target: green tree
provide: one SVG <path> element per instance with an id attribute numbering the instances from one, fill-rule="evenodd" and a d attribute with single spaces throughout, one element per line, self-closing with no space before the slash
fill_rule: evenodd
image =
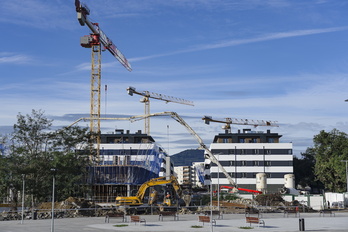
<path id="1" fill-rule="evenodd" d="M 87 128 L 72 127 L 55 131 L 51 131 L 52 120 L 48 119 L 42 111 L 37 111 L 33 110 L 31 114 L 24 115 L 20 114 L 17 117 L 17 122 L 14 126 L 14 131 L 10 140 L 9 153 L 5 158 L 6 167 L 4 171 L 8 172 L 8 177 L 5 181 L 1 182 L 7 189 L 11 188 L 14 195 L 13 201 L 17 202 L 18 198 L 15 194 L 21 191 L 23 174 L 25 175 L 26 189 L 26 195 L 31 195 L 33 204 L 42 201 L 48 200 L 52 193 L 52 179 L 53 173 L 50 169 L 56 169 L 57 199 L 61 200 L 69 196 L 75 196 L 79 194 L 80 189 L 78 183 L 80 183 L 88 165 L 89 159 L 85 156 L 76 153 L 76 148 L 82 149 L 88 145 L 90 135 Z"/>
<path id="2" fill-rule="evenodd" d="M 322 182 L 327 190 L 337 192 L 342 192 L 346 190 L 346 183 L 345 164 L 341 160 L 348 160 L 348 138 L 346 133 L 338 131 L 337 129 L 333 129 L 332 131 L 326 132 L 322 130 L 319 134 L 314 136 L 313 141 L 315 146 L 310 150 L 315 158 L 314 172 L 318 180 Z"/>
<path id="3" fill-rule="evenodd" d="M 315 193 L 320 193 L 320 189 L 324 189 L 324 185 L 318 180 L 317 179 L 315 173 L 315 156 L 313 150 L 313 148 L 307 148 L 306 152 L 305 153 L 301 153 L 301 158 L 295 157 L 294 156 L 293 162 L 294 160 L 293 167 L 294 165 L 295 182 L 296 186 L 299 185 L 303 188 L 307 186 L 311 187 L 312 191 Z"/>

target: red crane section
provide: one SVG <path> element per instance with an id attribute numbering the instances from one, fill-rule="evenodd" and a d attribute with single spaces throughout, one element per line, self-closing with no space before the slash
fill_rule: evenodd
<path id="1" fill-rule="evenodd" d="M 257 190 L 248 189 L 236 187 L 237 188 L 237 190 L 242 191 L 243 191 L 255 194 L 262 194 L 262 192 Z M 222 188 L 223 189 L 232 189 L 232 191 L 235 187 L 227 186 L 220 186 L 220 192 Z"/>

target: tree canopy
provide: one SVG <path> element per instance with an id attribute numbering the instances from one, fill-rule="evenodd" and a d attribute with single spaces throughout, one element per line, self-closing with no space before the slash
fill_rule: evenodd
<path id="1" fill-rule="evenodd" d="M 26 191 L 25 195 L 31 195 L 33 203 L 48 200 L 52 193 L 52 178 L 54 173 L 56 180 L 56 195 L 58 200 L 65 199 L 70 196 L 82 196 L 83 189 L 81 187 L 82 180 L 89 162 L 89 158 L 86 155 L 76 152 L 76 149 L 82 150 L 88 146 L 90 136 L 87 128 L 73 127 L 56 130 L 51 130 L 52 124 L 52 120 L 48 119 L 42 111 L 33 110 L 31 114 L 24 115 L 20 114 L 17 117 L 17 122 L 14 126 L 14 131 L 8 140 L 8 149 L 5 155 L 0 156 L 0 194 L 4 196 L 8 194 L 9 188 L 12 193 L 14 202 L 18 201 L 16 193 L 21 192 L 23 177 L 25 181 Z M 55 173 L 51 172 L 53 168 L 57 171 Z"/>
<path id="2" fill-rule="evenodd" d="M 324 185 L 326 190 L 336 192 L 342 192 L 346 191 L 346 174 L 345 163 L 341 160 L 348 160 L 348 137 L 346 133 L 338 131 L 336 128 L 331 131 L 326 133 L 323 129 L 318 135 L 315 135 L 313 139 L 314 144 L 314 148 L 307 149 L 306 156 L 309 158 L 314 157 L 315 162 L 314 169 L 314 173 L 316 176 L 317 180 L 321 181 Z"/>

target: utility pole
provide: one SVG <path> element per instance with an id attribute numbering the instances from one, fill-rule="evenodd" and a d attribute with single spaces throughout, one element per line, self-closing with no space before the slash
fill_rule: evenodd
<path id="1" fill-rule="evenodd" d="M 346 164 L 346 181 L 347 185 L 346 188 L 348 193 L 348 160 L 341 160 L 341 162 L 345 162 Z"/>
<path id="2" fill-rule="evenodd" d="M 52 168 L 51 171 L 53 173 L 52 182 L 52 203 L 51 220 L 51 232 L 54 232 L 54 210 L 55 206 L 54 208 L 55 196 L 55 181 L 56 169 Z"/>
<path id="3" fill-rule="evenodd" d="M 22 211 L 21 224 L 23 224 L 24 218 L 24 210 L 25 194 L 25 174 L 22 174 Z"/>

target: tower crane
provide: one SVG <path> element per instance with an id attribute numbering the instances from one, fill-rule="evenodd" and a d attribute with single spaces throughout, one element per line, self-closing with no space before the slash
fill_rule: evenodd
<path id="1" fill-rule="evenodd" d="M 225 130 L 227 130 L 230 134 L 231 132 L 231 124 L 244 125 L 251 125 L 255 127 L 260 126 L 267 126 L 278 127 L 278 125 L 276 121 L 271 121 L 257 120 L 241 119 L 229 118 L 225 118 L 225 120 L 212 119 L 212 117 L 210 116 L 205 116 L 201 119 L 205 121 L 205 124 L 210 124 L 210 122 L 215 122 L 222 123 L 226 124 L 221 128 Z"/>
<path id="2" fill-rule="evenodd" d="M 193 102 L 188 100 L 183 99 L 170 96 L 168 96 L 161 94 L 148 91 L 137 91 L 136 88 L 130 86 L 130 87 L 126 88 L 129 95 L 133 96 L 133 94 L 137 94 L 143 96 L 143 98 L 139 101 L 143 103 L 144 103 L 145 109 L 145 115 L 149 115 L 150 113 L 150 98 L 151 98 L 164 101 L 167 103 L 171 102 L 176 103 L 194 106 Z M 145 133 L 149 135 L 150 133 L 150 117 L 146 117 L 144 120 L 144 125 Z"/>
<path id="3" fill-rule="evenodd" d="M 90 110 L 90 130 L 94 136 L 91 140 L 96 140 L 97 148 L 97 156 L 99 155 L 100 135 L 100 99 L 101 77 L 101 51 L 108 50 L 128 71 L 132 70 L 131 66 L 126 58 L 100 28 L 98 23 L 94 23 L 87 17 L 90 13 L 89 9 L 86 5 L 81 3 L 79 0 L 75 0 L 75 5 L 77 14 L 77 18 L 81 26 L 87 25 L 92 32 L 91 34 L 83 37 L 81 37 L 81 46 L 87 48 L 91 48 L 91 71 Z"/>

